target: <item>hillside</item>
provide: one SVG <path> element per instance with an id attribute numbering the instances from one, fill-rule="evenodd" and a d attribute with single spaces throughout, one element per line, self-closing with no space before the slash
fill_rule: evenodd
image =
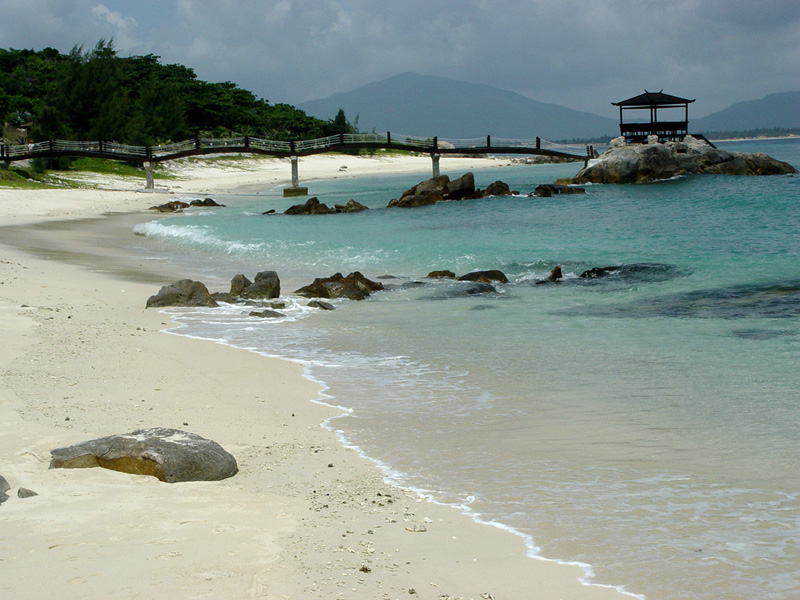
<path id="1" fill-rule="evenodd" d="M 618 135 L 618 124 L 616 120 L 551 104 L 541 103 L 516 93 L 485 85 L 453 80 L 442 77 L 405 73 L 382 81 L 368 84 L 350 92 L 335 94 L 327 98 L 301 103 L 297 107 L 312 116 L 322 119 L 331 119 L 339 109 L 343 109 L 352 122 L 357 115 L 360 131 L 395 132 L 408 135 L 419 135 L 455 138 L 470 138 L 490 135 L 498 137 L 558 140 Z"/>
<path id="2" fill-rule="evenodd" d="M 800 128 L 800 91 L 771 94 L 759 100 L 749 101 L 737 103 L 723 110 L 699 119 L 690 120 L 690 130 L 700 132 L 744 131 L 775 128 L 792 129 Z"/>

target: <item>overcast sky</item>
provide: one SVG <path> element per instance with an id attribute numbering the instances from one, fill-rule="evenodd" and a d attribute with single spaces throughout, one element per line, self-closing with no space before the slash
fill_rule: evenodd
<path id="1" fill-rule="evenodd" d="M 66 53 L 76 44 L 90 50 L 100 38 L 112 38 L 120 55 L 157 54 L 164 63 L 180 63 L 192 68 L 202 80 L 233 82 L 274 103 L 298 103 L 327 96 L 408 71 L 492 85 L 539 100 L 612 117 L 618 113 L 609 103 L 640 94 L 644 88 L 696 99 L 689 117 L 701 117 L 740 101 L 759 99 L 771 93 L 800 90 L 800 0 L 0 0 L 0 47 L 42 49 L 49 46 Z"/>

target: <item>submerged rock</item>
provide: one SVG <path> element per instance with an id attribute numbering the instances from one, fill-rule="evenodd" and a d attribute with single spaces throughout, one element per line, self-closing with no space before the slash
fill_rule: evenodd
<path id="1" fill-rule="evenodd" d="M 618 138 L 611 143 L 608 149 L 588 166 L 577 173 L 574 182 L 613 183 L 641 183 L 667 179 L 678 175 L 695 174 L 763 175 L 797 173 L 796 169 L 790 164 L 777 160 L 763 153 L 730 152 L 712 147 L 706 142 L 688 135 L 680 142 L 636 144 L 626 144 Z"/>
<path id="2" fill-rule="evenodd" d="M 427 276 L 427 278 L 438 278 L 455 279 L 456 277 L 455 273 L 451 271 L 447 270 L 436 270 L 431 272 Z"/>
<path id="3" fill-rule="evenodd" d="M 114 435 L 51 450 L 52 459 L 49 468 L 79 468 L 100 467 L 132 474 L 150 475 L 169 483 L 189 481 L 215 481 L 231 477 L 239 471 L 235 458 L 215 442 L 195 434 L 175 429 L 161 427 L 134 431 L 128 434 Z"/>
<path id="4" fill-rule="evenodd" d="M 281 318 L 287 316 L 280 312 L 273 310 L 265 309 L 261 311 L 252 311 L 248 313 L 248 316 L 254 317 L 265 318 Z"/>
<path id="5" fill-rule="evenodd" d="M 319 300 L 312 300 L 308 302 L 307 306 L 323 310 L 330 311 L 334 310 L 336 308 L 332 304 Z"/>
<path id="6" fill-rule="evenodd" d="M 470 281 L 488 283 L 493 282 L 508 283 L 508 280 L 506 276 L 502 271 L 496 270 L 487 270 L 485 271 L 477 271 L 466 274 L 458 278 L 459 281 Z"/>
<path id="7" fill-rule="evenodd" d="M 207 288 L 202 282 L 186 279 L 184 279 L 169 285 L 163 286 L 157 294 L 147 299 L 146 307 L 168 307 L 172 306 L 183 307 L 217 307 L 218 305 Z"/>
<path id="8" fill-rule="evenodd" d="M 561 266 L 557 264 L 551 271 L 547 279 L 539 280 L 535 282 L 537 285 L 542 284 L 555 283 L 560 282 L 563 278 L 563 274 Z"/>
<path id="9" fill-rule="evenodd" d="M 584 194 L 586 193 L 585 189 L 571 185 L 567 185 L 557 183 L 553 184 L 544 184 L 538 185 L 533 193 L 534 196 L 541 197 L 551 197 L 554 195 L 579 194 Z"/>

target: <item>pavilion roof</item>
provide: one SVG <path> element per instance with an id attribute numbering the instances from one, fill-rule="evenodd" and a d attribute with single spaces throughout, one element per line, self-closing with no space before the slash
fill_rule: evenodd
<path id="1" fill-rule="evenodd" d="M 645 107 L 671 105 L 683 105 L 694 102 L 696 99 L 687 99 L 663 93 L 663 90 L 656 92 L 649 92 L 645 89 L 645 93 L 616 103 L 612 103 L 612 105 L 623 107 Z"/>

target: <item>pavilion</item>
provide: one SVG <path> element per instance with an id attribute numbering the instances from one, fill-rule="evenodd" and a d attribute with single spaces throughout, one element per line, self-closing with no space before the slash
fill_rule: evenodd
<path id="1" fill-rule="evenodd" d="M 672 141 L 681 141 L 688 133 L 688 104 L 696 101 L 665 94 L 662 90 L 658 92 L 650 92 L 646 91 L 642 94 L 619 102 L 611 103 L 620 108 L 620 133 L 628 143 L 644 143 L 649 135 L 658 135 L 659 142 Z M 629 110 L 649 110 L 649 121 L 624 123 L 623 112 Z M 658 121 L 658 109 L 679 109 L 683 107 L 683 120 Z"/>

